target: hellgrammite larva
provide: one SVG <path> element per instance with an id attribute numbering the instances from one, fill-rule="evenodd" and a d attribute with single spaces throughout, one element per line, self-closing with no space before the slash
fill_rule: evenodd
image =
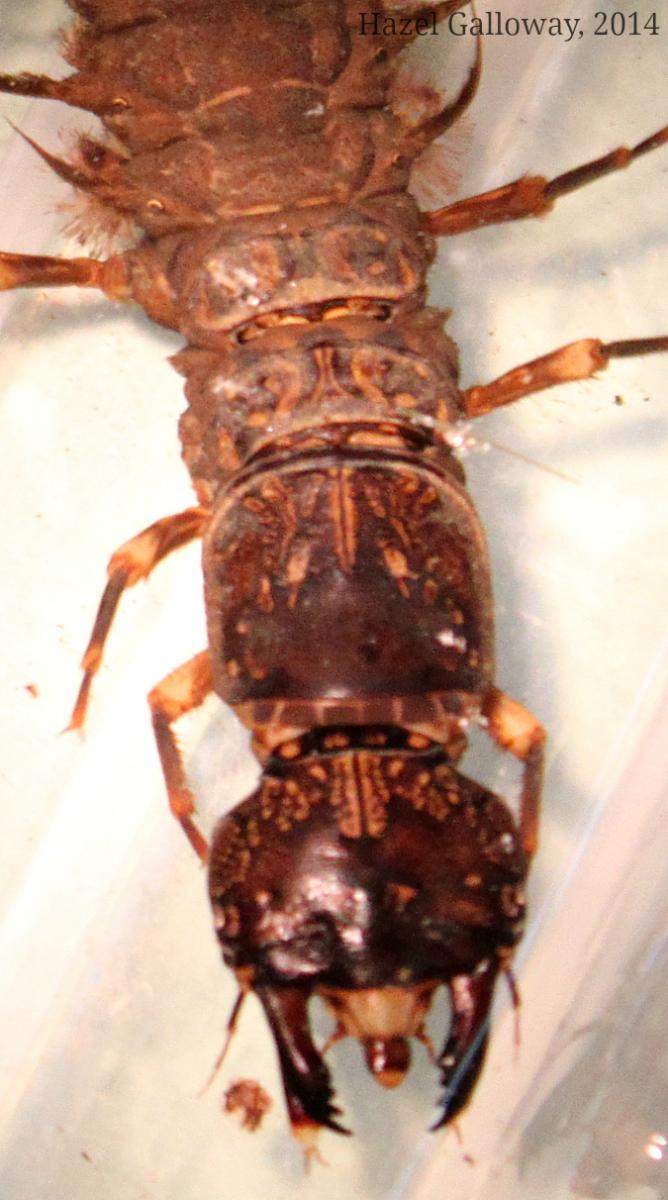
<path id="1" fill-rule="evenodd" d="M 445 985 L 451 1004 L 450 1032 L 435 1058 L 443 1091 L 436 1129 L 455 1118 L 470 1098 L 483 1063 L 495 981 L 509 969 L 525 920 L 523 887 L 536 844 L 545 734 L 536 717 L 495 685 L 491 586 L 484 537 L 453 448 L 452 427 L 556 383 L 588 378 L 616 357 L 668 350 L 668 336 L 604 343 L 588 336 L 478 386 L 459 389 L 456 347 L 444 331 L 444 314 L 425 305 L 426 277 L 438 237 L 547 212 L 557 199 L 663 145 L 668 125 L 631 149 L 620 148 L 548 181 L 533 175 L 426 213 L 409 192 L 410 170 L 421 153 L 459 118 L 475 97 L 482 69 L 479 51 L 457 98 L 411 117 L 387 101 L 400 52 L 422 32 L 466 4 L 378 3 L 362 29 L 358 3 L 338 0 L 67 0 L 77 16 L 64 44 L 73 73 L 60 81 L 34 74 L 0 75 L 0 91 L 61 101 L 97 115 L 106 131 L 100 141 L 83 134 L 69 160 L 33 146 L 51 168 L 89 200 L 91 225 L 125 223 L 136 231 L 133 246 L 104 260 L 0 254 L 0 288 L 71 286 L 98 289 L 113 300 L 133 303 L 187 340 L 172 362 L 185 379 L 188 405 L 179 430 L 198 505 L 157 521 L 115 552 L 85 659 L 71 726 L 81 727 L 114 613 L 124 590 L 147 576 L 168 553 L 201 537 L 209 646 L 154 687 L 148 699 L 172 811 L 208 872 L 216 933 L 240 989 L 227 1030 L 232 1034 L 246 993 L 256 992 L 275 1040 L 292 1131 L 309 1150 L 320 1126 L 343 1132 L 328 1069 L 311 1035 L 306 1005 L 313 994 L 322 998 L 337 1019 L 333 1038 L 356 1036 L 377 1083 L 393 1088 L 407 1075 L 412 1037 L 428 1044 L 424 1024 L 434 993 Z M 249 727 L 263 771 L 259 788 L 218 822 L 210 841 L 201 833 L 173 726 L 214 691 Z M 517 818 L 502 799 L 457 768 L 476 725 L 522 765 Z"/>

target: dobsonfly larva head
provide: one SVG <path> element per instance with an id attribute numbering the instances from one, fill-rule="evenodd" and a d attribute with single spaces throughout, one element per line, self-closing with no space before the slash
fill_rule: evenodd
<path id="1" fill-rule="evenodd" d="M 290 760 L 275 754 L 266 765 L 259 789 L 217 824 L 211 850 L 209 887 L 216 928 L 226 963 L 234 969 L 243 991 L 253 990 L 262 1003 L 276 1043 L 293 1132 L 308 1144 L 320 1125 L 342 1132 L 324 1051 L 342 1035 L 359 1039 L 369 1068 L 378 1083 L 390 1088 L 402 1082 L 410 1064 L 410 1039 L 429 1042 L 423 1025 L 435 992 L 442 985 L 448 989 L 452 1010 L 449 1035 L 436 1059 L 444 1092 L 437 1126 L 447 1123 L 468 1102 L 485 1054 L 489 1010 L 498 973 L 506 967 L 522 931 L 527 864 L 513 816 L 502 800 L 456 770 L 442 748 L 432 743 L 422 753 L 410 748 L 404 731 L 386 729 L 357 738 L 348 731 L 317 731 L 291 742 Z M 308 1001 L 318 994 L 335 1014 L 337 1027 L 323 1050 L 316 1048 L 309 1027 Z"/>

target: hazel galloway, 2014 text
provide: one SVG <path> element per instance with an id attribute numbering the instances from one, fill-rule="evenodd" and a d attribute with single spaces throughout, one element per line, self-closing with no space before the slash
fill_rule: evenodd
<path id="1" fill-rule="evenodd" d="M 498 37 L 541 36 L 563 39 L 567 42 L 583 36 L 582 20 L 578 17 L 536 16 L 505 16 L 501 10 L 490 10 L 474 15 L 463 10 L 457 10 L 448 15 L 439 27 L 435 11 L 416 16 L 391 15 L 376 11 L 364 11 L 359 13 L 359 30 L 360 35 L 420 37 L 437 35 L 442 29 L 454 36 Z"/>

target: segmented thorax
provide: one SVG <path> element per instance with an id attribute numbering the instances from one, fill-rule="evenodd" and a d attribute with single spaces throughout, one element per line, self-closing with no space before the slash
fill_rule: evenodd
<path id="1" fill-rule="evenodd" d="M 422 464 L 417 456 L 393 450 L 339 448 L 293 455 L 235 478 L 219 506 L 205 541 L 204 558 L 209 634 L 217 691 L 255 725 L 268 722 L 275 702 L 281 702 L 280 722 L 291 727 L 319 723 L 384 721 L 421 726 L 438 722 L 438 694 L 448 693 L 448 717 L 458 709 L 465 714 L 470 697 L 479 694 L 491 675 L 490 602 L 486 567 L 478 522 L 464 490 L 448 471 Z"/>
<path id="2" fill-rule="evenodd" d="M 424 309 L 426 274 L 434 250 L 406 184 L 419 142 L 386 104 L 392 44 L 358 32 L 358 10 L 342 0 L 242 0 L 232 3 L 158 1 L 144 19 L 105 31 L 104 8 L 71 44 L 81 87 L 90 86 L 104 59 L 107 79 L 113 71 L 119 93 L 102 118 L 130 156 L 109 153 L 88 166 L 130 209 L 147 234 L 118 266 L 126 290 L 149 314 L 184 333 L 189 346 L 175 361 L 186 377 L 189 407 L 181 426 L 185 457 L 202 502 L 213 511 L 203 550 L 209 634 L 216 689 L 269 744 L 288 731 L 331 722 L 406 724 L 448 739 L 453 723 L 473 712 L 492 675 L 491 598 L 482 533 L 446 438 L 459 407 L 455 355 L 437 313 Z M 255 29 L 253 77 L 249 77 L 247 34 Z"/>

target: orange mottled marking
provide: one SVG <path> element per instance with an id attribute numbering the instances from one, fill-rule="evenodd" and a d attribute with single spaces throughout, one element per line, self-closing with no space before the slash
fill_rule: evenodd
<path id="1" fill-rule="evenodd" d="M 352 488 L 352 473 L 349 468 L 331 471 L 330 510 L 333 530 L 334 546 L 337 559 L 344 573 L 349 574 L 355 565 L 358 542 L 358 515 Z"/>

